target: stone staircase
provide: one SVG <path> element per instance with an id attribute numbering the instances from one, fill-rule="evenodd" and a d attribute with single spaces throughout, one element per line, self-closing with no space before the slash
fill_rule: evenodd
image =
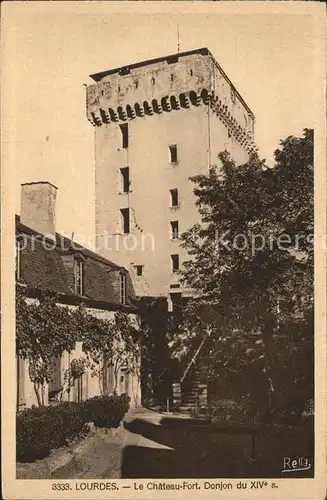
<path id="1" fill-rule="evenodd" d="M 187 380 L 182 384 L 181 391 L 181 403 L 179 409 L 182 411 L 194 411 L 198 410 L 207 406 L 207 384 L 203 384 L 203 378 L 198 367 L 194 367 Z"/>
<path id="2" fill-rule="evenodd" d="M 179 411 L 188 412 L 197 411 L 202 408 L 206 408 L 208 403 L 206 378 L 204 373 L 200 371 L 198 360 L 199 362 L 200 353 L 205 341 L 205 338 L 198 347 L 188 364 L 179 382 L 173 383 L 173 408 Z"/>

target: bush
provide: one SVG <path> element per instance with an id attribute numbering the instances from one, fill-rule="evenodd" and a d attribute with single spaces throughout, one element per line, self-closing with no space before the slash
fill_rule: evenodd
<path id="1" fill-rule="evenodd" d="M 88 432 L 87 419 L 87 415 L 83 404 L 68 402 L 53 406 L 27 409 L 17 415 L 16 420 L 16 457 L 18 462 L 31 462 L 45 457 L 49 455 L 52 449 L 67 445 L 73 439 L 84 435 Z"/>
<path id="2" fill-rule="evenodd" d="M 121 395 L 122 396 L 114 395 L 109 396 L 107 395 L 94 397 L 84 402 L 88 420 L 93 422 L 96 427 L 114 428 L 118 427 L 127 412 L 129 408 L 130 397 L 125 394 Z"/>
<path id="3" fill-rule="evenodd" d="M 87 426 L 88 420 L 84 405 L 83 403 L 64 402 L 56 406 L 49 407 L 49 414 L 53 423 L 53 431 L 58 432 L 58 437 L 55 438 L 54 447 L 57 447 L 66 445 L 74 438 L 85 434 L 88 428 Z"/>
<path id="4" fill-rule="evenodd" d="M 234 423 L 249 424 L 255 422 L 255 413 L 252 406 L 247 400 L 232 401 L 232 400 L 217 398 L 211 401 L 208 412 L 210 417 L 214 422 L 229 423 Z"/>
<path id="5" fill-rule="evenodd" d="M 48 456 L 52 450 L 67 445 L 74 439 L 84 436 L 89 429 L 87 424 L 92 420 L 97 427 L 118 427 L 129 408 L 130 399 L 126 394 L 109 396 L 97 396 L 82 403 L 64 402 L 55 406 L 39 407 L 34 407 L 17 414 L 16 421 L 16 458 L 18 462 L 31 462 Z"/>

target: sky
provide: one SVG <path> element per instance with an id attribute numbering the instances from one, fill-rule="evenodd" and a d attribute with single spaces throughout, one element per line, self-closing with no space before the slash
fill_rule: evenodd
<path id="1" fill-rule="evenodd" d="M 319 51 L 319 34 L 315 17 L 306 13 L 278 13 L 278 9 L 256 13 L 240 9 L 238 15 L 227 9 L 201 8 L 197 6 L 176 10 L 172 4 L 155 14 L 153 8 L 131 8 L 126 3 L 120 9 L 108 2 L 105 6 L 94 3 L 69 5 L 38 2 L 25 2 L 19 5 L 9 2 L 3 12 L 3 60 L 5 149 L 7 153 L 5 168 L 13 172 L 14 202 L 16 213 L 20 212 L 20 183 L 46 179 L 58 187 L 57 210 L 57 230 L 67 235 L 75 234 L 92 235 L 94 231 L 94 130 L 85 117 L 85 84 L 91 84 L 90 74 L 112 68 L 177 52 L 177 24 L 179 28 L 180 52 L 207 46 L 234 84 L 256 116 L 255 135 L 260 154 L 270 165 L 280 140 L 290 135 L 301 135 L 304 127 L 313 127 L 315 122 L 317 82 L 317 59 Z"/>

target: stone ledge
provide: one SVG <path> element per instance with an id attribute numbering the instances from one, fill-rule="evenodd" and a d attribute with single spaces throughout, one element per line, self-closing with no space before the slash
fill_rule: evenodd
<path id="1" fill-rule="evenodd" d="M 49 479 L 56 470 L 66 465 L 74 458 L 74 454 L 89 440 L 91 434 L 89 434 L 77 443 L 76 442 L 67 447 L 63 447 L 52 451 L 49 456 L 29 463 L 16 463 L 16 479 Z"/>

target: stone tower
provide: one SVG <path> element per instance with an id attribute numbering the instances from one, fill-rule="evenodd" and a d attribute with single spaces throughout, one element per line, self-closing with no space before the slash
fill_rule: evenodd
<path id="1" fill-rule="evenodd" d="M 180 285 L 177 271 L 188 256 L 180 246 L 178 235 L 191 227 L 199 218 L 195 204 L 194 187 L 188 177 L 208 171 L 209 167 L 217 162 L 217 154 L 226 148 L 238 163 L 247 162 L 250 153 L 255 150 L 254 137 L 254 115 L 208 49 L 204 48 L 160 58 L 141 62 L 91 75 L 95 83 L 87 87 L 87 117 L 95 130 L 96 220 L 97 252 L 127 267 L 133 278 L 136 291 L 139 295 L 163 295 L 175 299 L 188 292 Z"/>

